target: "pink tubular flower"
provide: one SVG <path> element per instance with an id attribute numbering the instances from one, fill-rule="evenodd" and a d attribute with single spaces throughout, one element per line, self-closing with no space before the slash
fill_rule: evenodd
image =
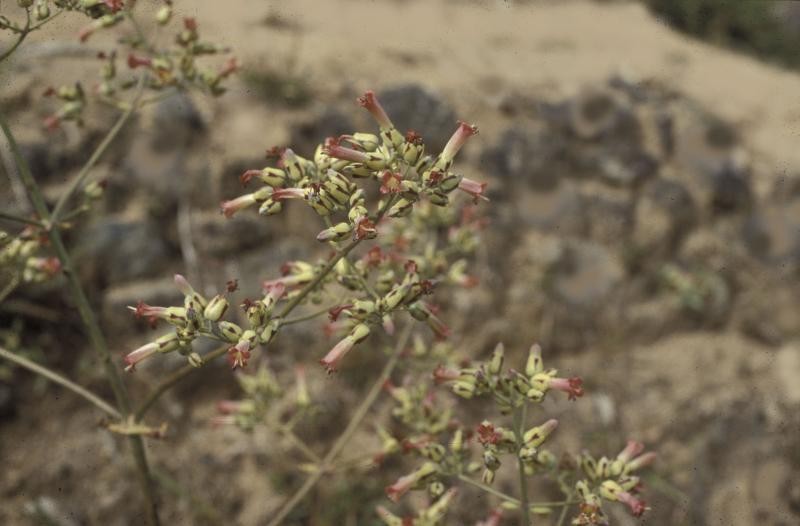
<path id="1" fill-rule="evenodd" d="M 236 369 L 238 367 L 242 368 L 247 366 L 249 360 L 251 355 L 250 346 L 250 342 L 245 340 L 246 341 L 241 341 L 235 346 L 228 349 L 227 354 L 227 359 L 232 369 Z"/>
<path id="2" fill-rule="evenodd" d="M 287 199 L 303 199 L 306 194 L 305 190 L 298 188 L 280 188 L 274 190 L 271 196 L 273 200 L 277 201 L 281 201 Z"/>
<path id="3" fill-rule="evenodd" d="M 627 464 L 629 462 L 634 458 L 640 455 L 644 450 L 644 444 L 640 442 L 633 440 L 628 440 L 625 448 L 618 454 L 617 459 Z"/>
<path id="4" fill-rule="evenodd" d="M 470 195 L 477 201 L 477 199 L 489 200 L 484 194 L 488 183 L 481 183 L 472 180 L 465 177 L 460 182 L 458 186 L 459 189 Z"/>
<path id="5" fill-rule="evenodd" d="M 655 461 L 657 457 L 657 453 L 653 452 L 650 452 L 640 455 L 632 460 L 626 464 L 627 472 L 633 472 L 644 467 L 651 465 Z"/>
<path id="6" fill-rule="evenodd" d="M 152 60 L 147 57 L 143 57 L 132 53 L 128 56 L 127 63 L 129 68 L 134 69 L 142 66 L 145 67 L 152 67 Z"/>
<path id="7" fill-rule="evenodd" d="M 222 400 L 218 402 L 216 407 L 218 412 L 223 415 L 228 415 L 237 413 L 242 405 L 242 401 L 226 400 Z"/>
<path id="8" fill-rule="evenodd" d="M 579 377 L 573 377 L 569 378 L 551 378 L 548 383 L 548 388 L 550 388 L 562 391 L 568 394 L 569 400 L 575 400 L 583 395 L 584 391 L 582 387 L 583 380 Z"/>
<path id="9" fill-rule="evenodd" d="M 495 508 L 486 520 L 478 522 L 475 526 L 500 526 L 502 518 L 503 512 L 502 508 Z"/>
<path id="10" fill-rule="evenodd" d="M 239 70 L 239 65 L 237 61 L 236 57 L 230 57 L 225 63 L 218 73 L 218 77 L 225 78 L 229 76 Z"/>
<path id="11" fill-rule="evenodd" d="M 348 335 L 337 343 L 320 362 L 325 368 L 328 374 L 335 372 L 338 368 L 340 362 L 345 355 L 352 349 L 355 344 L 355 340 L 352 336 Z"/>
<path id="12" fill-rule="evenodd" d="M 353 162 L 366 163 L 369 159 L 366 153 L 339 145 L 336 141 L 330 141 L 323 148 L 324 153 L 334 158 Z"/>
<path id="13" fill-rule="evenodd" d="M 55 276 L 61 269 L 61 265 L 60 260 L 54 257 L 50 257 L 46 258 L 31 258 L 30 262 L 33 268 L 50 276 Z"/>
<path id="14" fill-rule="evenodd" d="M 618 493 L 617 496 L 618 500 L 628 506 L 630 511 L 633 516 L 638 517 L 642 516 L 649 508 L 644 500 L 638 498 L 629 492 L 624 491 Z"/>
<path id="15" fill-rule="evenodd" d="M 386 496 L 395 503 L 419 482 L 424 478 L 436 472 L 436 465 L 432 463 L 428 462 L 412 473 L 408 475 L 400 477 L 394 484 L 385 488 Z"/>
<path id="16" fill-rule="evenodd" d="M 478 133 L 478 129 L 476 126 L 468 124 L 462 121 L 458 121 L 459 126 L 458 128 L 451 137 L 440 155 L 440 159 L 446 163 L 451 161 L 466 142 L 468 138 Z"/>
<path id="17" fill-rule="evenodd" d="M 357 100 L 360 105 L 369 111 L 378 123 L 381 129 L 386 129 L 393 128 L 394 126 L 372 90 L 368 90 L 361 96 Z"/>
<path id="18" fill-rule="evenodd" d="M 54 131 L 59 128 L 61 122 L 61 118 L 57 115 L 52 115 L 47 117 L 43 120 L 43 124 L 45 128 L 49 131 Z"/>
<path id="19" fill-rule="evenodd" d="M 121 10 L 124 6 L 123 0 L 101 0 L 112 12 L 116 12 Z"/>
<path id="20" fill-rule="evenodd" d="M 439 364 L 436 368 L 433 373 L 434 382 L 437 384 L 446 383 L 444 382 L 454 381 L 458 379 L 460 375 L 460 371 L 458 369 L 447 367 L 443 364 Z"/>
<path id="21" fill-rule="evenodd" d="M 125 370 L 130 372 L 134 370 L 135 366 L 142 361 L 157 353 L 159 349 L 159 345 L 155 342 L 151 342 L 146 344 L 131 352 L 124 357 L 124 361 L 127 366 Z"/>
<path id="22" fill-rule="evenodd" d="M 255 204 L 257 201 L 254 194 L 246 194 L 232 200 L 225 201 L 221 203 L 221 211 L 226 218 L 230 218 L 237 212 Z"/>

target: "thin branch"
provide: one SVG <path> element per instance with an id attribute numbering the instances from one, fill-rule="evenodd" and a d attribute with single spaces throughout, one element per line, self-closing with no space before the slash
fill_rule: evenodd
<path id="1" fill-rule="evenodd" d="M 59 260 L 74 302 L 84 324 L 91 345 L 104 367 L 106 375 L 114 393 L 117 406 L 123 417 L 129 416 L 131 409 L 131 404 L 118 370 L 112 361 L 112 356 L 93 310 L 74 269 L 72 260 L 64 244 L 57 221 L 53 222 L 41 190 L 35 180 L 4 117 L 0 113 L 0 125 L 15 159 L 19 173 L 35 211 L 44 223 L 51 225 L 47 232 L 51 244 Z M 139 476 L 146 503 L 146 511 L 149 523 L 155 526 L 160 524 L 158 516 L 154 486 L 144 448 L 142 436 L 129 436 L 129 441 Z"/>
<path id="2" fill-rule="evenodd" d="M 458 479 L 464 482 L 474 486 L 500 498 L 504 500 L 517 505 L 518 506 L 521 504 L 519 500 L 504 493 L 499 491 L 492 487 L 481 482 L 479 482 L 463 474 L 459 474 Z"/>
<path id="3" fill-rule="evenodd" d="M 10 213 L 0 211 L 0 219 L 21 223 L 29 225 L 41 227 L 43 226 L 41 222 L 36 220 L 27 218 Z"/>
<path id="4" fill-rule="evenodd" d="M 331 309 L 335 308 L 339 304 L 335 304 L 325 308 L 312 312 L 308 314 L 298 316 L 281 322 L 281 326 L 291 325 L 311 320 L 320 316 L 328 313 Z"/>
<path id="5" fill-rule="evenodd" d="M 121 419 L 122 417 L 118 411 L 98 396 L 63 376 L 43 366 L 0 347 L 0 357 L 4 358 L 41 376 L 69 390 L 82 397 L 115 419 Z"/>
<path id="6" fill-rule="evenodd" d="M 16 50 L 22 43 L 30 32 L 31 30 L 31 19 L 30 8 L 26 8 L 26 15 L 27 19 L 25 27 L 20 31 L 17 39 L 15 43 L 8 49 L 0 55 L 0 62 L 4 61 L 16 51 Z"/>
<path id="7" fill-rule="evenodd" d="M 521 517 L 523 526 L 530 526 L 531 522 L 530 513 L 530 508 L 528 498 L 528 492 L 527 481 L 524 464 L 519 457 L 519 451 L 523 446 L 523 435 L 525 431 L 525 426 L 527 407 L 527 403 L 523 401 L 522 407 L 514 410 L 514 431 L 517 441 L 517 449 L 516 447 L 520 490 L 520 505 Z"/>
<path id="8" fill-rule="evenodd" d="M 52 223 L 57 223 L 70 199 L 79 189 L 93 168 L 128 121 L 139 108 L 139 101 L 142 95 L 145 84 L 144 80 L 145 76 L 143 75 L 139 78 L 137 91 L 128 109 L 122 113 L 117 121 L 104 138 L 81 169 L 77 176 L 72 180 L 68 188 L 60 197 L 55 206 L 50 219 Z"/>
<path id="9" fill-rule="evenodd" d="M 187 365 L 173 373 L 159 383 L 156 387 L 139 406 L 133 413 L 135 420 L 140 421 L 153 404 L 159 399 L 161 395 L 183 379 L 195 371 L 197 367 L 191 365 Z M 230 346 L 226 344 L 210 352 L 204 356 L 201 366 L 206 364 L 225 354 Z"/>
<path id="10" fill-rule="evenodd" d="M 306 458 L 318 465 L 323 460 L 299 437 L 298 437 L 290 427 L 284 424 L 278 423 L 277 428 L 278 432 L 285 436 L 294 447 L 301 451 Z"/>
<path id="11" fill-rule="evenodd" d="M 367 414 L 372 405 L 377 398 L 398 362 L 400 355 L 407 345 L 414 324 L 410 321 L 400 336 L 390 357 L 379 376 L 373 384 L 369 391 L 351 418 L 347 426 L 326 455 L 319 466 L 318 470 L 309 476 L 304 483 L 284 504 L 268 524 L 268 526 L 278 526 L 286 517 L 303 499 L 327 471 L 344 448 Z"/>

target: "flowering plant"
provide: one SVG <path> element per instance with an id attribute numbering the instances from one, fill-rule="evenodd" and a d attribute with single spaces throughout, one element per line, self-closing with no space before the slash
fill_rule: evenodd
<path id="1" fill-rule="evenodd" d="M 185 89 L 199 86 L 216 95 L 222 92 L 221 82 L 237 69 L 231 60 L 214 74 L 199 72 L 195 59 L 224 50 L 199 41 L 196 22 L 187 18 L 176 38 L 177 49 L 160 50 L 143 37 L 133 15 L 133 1 L 53 2 L 63 11 L 78 11 L 93 19 L 79 35 L 83 42 L 99 30 L 130 21 L 136 30 L 127 62 L 130 70 L 145 70 L 138 80 L 116 78 L 115 53 L 104 54 L 103 81 L 94 92 L 125 112 L 54 209 L 48 207 L 4 120 L 0 121 L 37 214 L 35 218 L 2 216 L 28 225 L 15 236 L 0 237 L 0 262 L 26 283 L 64 272 L 94 349 L 103 360 L 116 397 L 117 408 L 55 373 L 1 348 L 0 355 L 60 383 L 95 404 L 112 418 L 106 429 L 129 437 L 152 524 L 159 524 L 155 486 L 142 441 L 165 436 L 166 425 L 149 425 L 144 417 L 163 394 L 197 369 L 222 356 L 237 373 L 241 398 L 219 401 L 214 425 L 234 425 L 249 431 L 262 424 L 286 437 L 308 461 L 308 478 L 274 513 L 268 525 L 279 525 L 325 474 L 337 469 L 339 457 L 383 391 L 394 403 L 392 421 L 375 425 L 381 447 L 356 461 L 382 467 L 391 457 L 414 457 L 415 469 L 385 485 L 388 500 L 399 504 L 410 491 L 426 490 L 430 501 L 402 518 L 392 503 L 376 507 L 377 516 L 388 526 L 431 526 L 443 523 L 462 486 L 480 489 L 498 500 L 480 524 L 497 526 L 507 512 L 516 511 L 524 525 L 531 524 L 532 515 L 560 512 L 558 525 L 574 510 L 574 525 L 608 524 L 602 501 L 621 502 L 638 518 L 647 510 L 637 473 L 656 458 L 633 440 L 615 457 L 596 460 L 588 452 L 560 461 L 550 448 L 559 424 L 554 418 L 528 419 L 528 407 L 539 407 L 553 392 L 562 392 L 573 402 L 585 394 L 581 377 L 560 377 L 555 369 L 545 369 L 540 347 L 533 345 L 523 369 L 505 368 L 505 350 L 499 344 L 487 361 L 459 357 L 444 315 L 448 287 L 474 287 L 478 281 L 466 271 L 487 223 L 474 206 L 486 199 L 486 184 L 466 178 L 455 170 L 455 157 L 478 128 L 461 121 L 441 152 L 429 152 L 420 133 L 398 131 L 372 90 L 357 99 L 378 123 L 378 133 L 358 132 L 325 139 L 308 159 L 285 147 L 269 150 L 274 165 L 247 170 L 238 177 L 247 192 L 220 204 L 225 218 L 251 210 L 269 217 L 296 203 L 310 207 L 321 219 L 316 241 L 326 248 L 323 256 L 289 261 L 235 309 L 230 300 L 239 283 L 233 279 L 211 296 L 197 290 L 180 274 L 173 279 L 184 300 L 173 306 L 130 305 L 135 317 L 170 326 L 169 331 L 127 353 L 121 360 L 128 373 L 171 352 L 185 357 L 187 364 L 162 380 L 138 406 L 131 401 L 82 288 L 60 234 L 64 225 L 64 208 L 79 188 L 86 198 L 76 211 L 102 196 L 100 183 L 83 184 L 92 166 L 127 118 L 149 100 L 141 99 L 142 89 Z M 321 457 L 295 433 L 294 425 L 317 414 L 317 400 L 309 388 L 306 364 L 295 364 L 293 389 L 287 389 L 268 362 L 287 326 L 328 318 L 322 330 L 337 341 L 315 359 L 329 376 L 376 347 L 379 334 L 394 341 L 380 373 L 327 453 Z M 65 104 L 45 123 L 50 129 L 68 120 L 79 121 L 86 95 L 80 85 L 53 91 Z M 33 30 L 32 15 L 43 23 L 51 18 L 45 2 L 19 2 L 28 20 L 24 26 L 0 18 L 0 27 L 18 35 L 18 44 Z M 559 502 L 531 502 L 529 485 L 535 477 L 555 482 L 565 497 Z M 492 399 L 494 414 L 477 425 L 470 423 L 470 411 L 460 415 L 454 401 L 461 398 L 465 405 L 481 397 Z M 493 487 L 505 459 L 516 467 L 519 490 L 517 498 Z M 172 14 L 168 2 L 156 14 L 157 24 L 168 24 Z M 139 91 L 130 102 L 114 98 L 138 82 Z M 198 339 L 216 340 L 220 346 L 202 354 Z M 444 402 L 439 394 L 445 387 L 457 397 Z M 39 254 L 50 246 L 56 254 L 52 259 Z"/>

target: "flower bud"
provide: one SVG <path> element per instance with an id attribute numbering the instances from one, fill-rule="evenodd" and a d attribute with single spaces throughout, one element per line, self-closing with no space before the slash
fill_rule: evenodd
<path id="1" fill-rule="evenodd" d="M 158 24 L 163 26 L 167 24 L 170 20 L 172 15 L 172 9 L 170 5 L 165 5 L 160 8 L 157 12 L 155 18 Z"/>
<path id="2" fill-rule="evenodd" d="M 543 361 L 541 355 L 542 350 L 538 344 L 534 344 L 530 348 L 525 370 L 525 374 L 529 377 L 532 377 L 544 371 Z"/>
<path id="3" fill-rule="evenodd" d="M 332 241 L 340 241 L 346 238 L 352 230 L 352 226 L 346 222 L 342 222 L 325 229 L 318 234 L 316 239 L 321 242 Z"/>
<path id="4" fill-rule="evenodd" d="M 457 395 L 463 397 L 461 398 L 470 399 L 474 396 L 475 390 L 475 384 L 460 380 L 455 382 L 452 386 L 452 391 Z"/>
<path id="5" fill-rule="evenodd" d="M 217 295 L 210 300 L 203 312 L 203 317 L 208 320 L 217 322 L 224 315 L 228 308 L 229 304 L 226 298 L 221 295 Z"/>
<path id="6" fill-rule="evenodd" d="M 504 347 L 502 343 L 498 343 L 493 352 L 493 354 L 488 368 L 490 373 L 496 375 L 500 373 L 504 360 Z"/>
<path id="7" fill-rule="evenodd" d="M 435 474 L 438 470 L 438 466 L 432 462 L 427 462 L 411 474 L 401 477 L 392 485 L 387 487 L 385 491 L 389 499 L 396 502 L 406 493 L 424 480 Z"/>
<path id="8" fill-rule="evenodd" d="M 533 447 L 539 447 L 558 426 L 558 421 L 555 419 L 550 419 L 540 426 L 534 427 L 524 433 L 523 440 L 526 446 Z"/>
<path id="9" fill-rule="evenodd" d="M 226 321 L 220 321 L 217 326 L 220 333 L 224 339 L 231 343 L 236 343 L 240 338 L 244 330 L 238 325 L 234 323 Z"/>

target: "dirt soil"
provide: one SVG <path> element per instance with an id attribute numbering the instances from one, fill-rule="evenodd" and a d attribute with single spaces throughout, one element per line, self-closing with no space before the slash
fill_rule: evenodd
<path id="1" fill-rule="evenodd" d="M 390 110 L 433 142 L 445 140 L 457 117 L 479 124 L 480 133 L 465 149 L 464 174 L 490 183 L 492 228 L 475 264 L 481 286 L 456 293 L 447 317 L 467 355 L 484 356 L 499 339 L 519 361 L 532 341 L 541 341 L 550 364 L 586 378 L 587 396 L 576 404 L 556 403 L 548 407 L 562 422 L 561 450 L 615 453 L 628 437 L 641 440 L 661 455 L 645 494 L 653 508 L 643 522 L 652 525 L 790 525 L 800 523 L 800 150 L 800 75 L 691 40 L 665 27 L 636 2 L 534 2 L 299 0 L 289 2 L 186 0 L 176 3 L 183 16 L 196 16 L 202 31 L 234 49 L 247 71 L 277 75 L 312 93 L 308 104 L 286 105 L 287 93 L 264 95 L 263 81 L 236 81 L 225 96 L 212 102 L 200 96 L 162 103 L 142 117 L 97 170 L 112 179 L 105 217 L 92 218 L 88 234 L 71 239 L 118 355 L 150 336 L 126 315 L 125 306 L 141 299 L 160 304 L 173 298 L 167 277 L 178 270 L 212 289 L 233 275 L 249 290 L 287 259 L 309 255 L 307 215 L 293 210 L 284 218 L 240 218 L 222 225 L 215 206 L 236 193 L 241 169 L 261 166 L 265 147 L 293 143 L 303 153 L 326 135 L 370 125 L 353 100 L 369 87 L 391 101 Z M 62 391 L 19 373 L 10 384 L 14 415 L 0 418 L 0 524 L 141 524 L 124 444 L 99 430 L 99 413 Z M 162 402 L 151 418 L 170 423 L 168 438 L 147 445 L 169 492 L 164 498 L 165 524 L 263 524 L 301 479 L 285 473 L 294 460 L 286 443 L 264 429 L 250 434 L 207 426 L 216 400 L 237 396 L 236 383 L 223 364 L 200 372 Z M 98 111 L 86 132 L 45 137 L 35 124 L 44 113 L 37 95 L 58 75 L 80 79 L 83 71 L 73 36 L 81 24 L 65 20 L 32 39 L 23 53 L 37 62 L 18 61 L 0 91 L 51 192 L 56 192 L 110 116 Z M 289 524 L 372 524 L 382 487 L 403 471 L 396 465 L 360 477 L 331 477 L 290 519 Z M 81 350 L 77 317 L 51 289 L 19 293 L 16 305 L 46 304 L 50 319 L 22 314 L 29 334 L 58 328 L 59 340 L 47 342 L 30 334 L 52 365 L 108 396 L 98 366 Z M 323 423 L 300 431 L 320 453 L 341 428 L 341 418 L 368 380 L 355 372 L 332 378 L 311 371 L 312 395 L 325 399 Z M 294 360 L 314 362 L 326 342 L 318 332 L 296 332 L 279 344 L 271 365 L 289 377 Z M 176 362 L 142 368 L 127 382 L 136 396 L 180 364 Z M 452 524 L 472 523 L 495 502 L 476 494 L 455 512 Z M 188 256 L 178 216 L 188 221 L 199 257 Z M 353 451 L 374 449 L 375 441 L 367 432 L 354 438 Z M 13 187 L 2 180 L 0 198 L 21 209 Z M 620 510 L 612 511 L 612 524 L 637 524 Z M 3 324 L 20 317 L 0 311 Z M 365 358 L 363 370 L 381 366 Z M 53 59 L 71 57 L 54 70 Z"/>

